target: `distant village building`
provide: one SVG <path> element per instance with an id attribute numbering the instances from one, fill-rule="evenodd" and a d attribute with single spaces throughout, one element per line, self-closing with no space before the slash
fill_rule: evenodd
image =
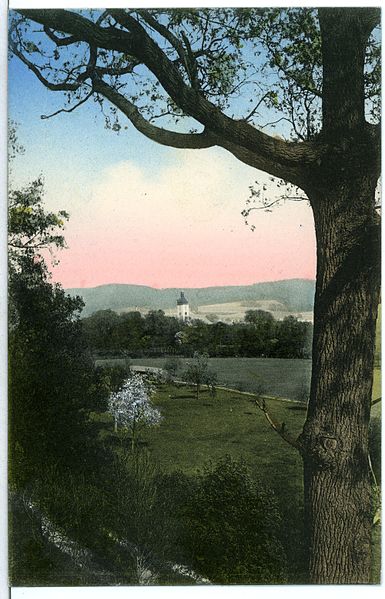
<path id="1" fill-rule="evenodd" d="M 189 305 L 188 301 L 184 295 L 184 291 L 181 291 L 180 296 L 181 297 L 177 299 L 177 316 L 180 320 L 185 321 L 189 320 L 190 314 L 189 309 Z"/>

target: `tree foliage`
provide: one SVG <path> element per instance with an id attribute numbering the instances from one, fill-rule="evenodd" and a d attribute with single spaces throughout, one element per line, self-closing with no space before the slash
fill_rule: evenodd
<path id="1" fill-rule="evenodd" d="M 245 463 L 226 456 L 214 464 L 209 464 L 200 472 L 185 509 L 187 527 L 185 543 L 191 554 L 194 566 L 215 584 L 252 584 L 283 583 L 285 579 L 285 557 L 279 537 L 281 522 L 276 500 L 272 492 L 265 488 L 257 481 L 253 480 Z"/>
<path id="2" fill-rule="evenodd" d="M 171 141 L 183 143 L 183 137 L 168 135 L 152 124 L 162 116 L 177 121 L 189 115 L 200 121 L 202 113 L 216 108 L 247 123 L 268 126 L 284 125 L 287 137 L 308 141 L 316 136 L 321 127 L 322 59 L 321 34 L 317 10 L 310 8 L 267 8 L 213 9 L 177 9 L 82 11 L 19 11 L 13 14 L 11 29 L 11 49 L 49 88 L 66 94 L 69 111 L 94 93 L 101 106 L 105 97 L 112 103 L 112 110 L 106 114 L 106 125 L 118 131 L 121 127 L 118 116 L 120 109 L 144 133 L 166 143 Z M 378 117 L 380 56 L 378 35 L 373 34 L 365 56 L 365 96 L 369 113 Z M 207 137 L 198 134 L 195 141 L 185 136 L 185 143 L 211 142 Z M 29 18 L 41 23 L 45 38 L 34 30 Z M 376 24 L 376 15 L 368 12 L 361 17 Z M 191 103 L 195 94 L 203 101 L 193 108 Z"/>
<path id="3" fill-rule="evenodd" d="M 45 211 L 43 200 L 43 184 L 40 178 L 21 190 L 10 190 L 9 217 L 9 421 L 10 477 L 11 485 L 21 488 L 43 475 L 44 470 L 54 463 L 58 469 L 81 464 L 81 455 L 86 451 L 87 429 L 85 415 L 95 406 L 93 393 L 96 387 L 92 361 L 82 333 L 79 316 L 83 305 L 82 298 L 67 296 L 61 286 L 50 282 L 50 275 L 44 259 L 44 250 L 52 253 L 65 246 L 64 238 L 60 233 L 68 216 L 63 210 L 56 214 Z M 14 130 L 11 137 L 11 144 L 17 149 L 17 136 Z"/>
<path id="4" fill-rule="evenodd" d="M 65 247 L 64 236 L 58 232 L 63 229 L 69 217 L 68 213 L 62 210 L 57 213 L 47 212 L 44 206 L 44 183 L 40 177 L 21 190 L 11 189 L 9 195 L 8 241 L 10 266 L 14 268 L 18 268 L 18 258 L 22 256 L 32 257 L 36 260 L 43 260 L 45 250 L 52 253 Z"/>
<path id="5" fill-rule="evenodd" d="M 245 321 L 231 324 L 220 322 L 209 324 L 196 318 L 188 323 L 182 323 L 175 318 L 166 316 L 162 311 L 152 311 L 143 317 L 139 312 L 130 312 L 119 315 L 111 310 L 97 311 L 89 317 L 82 319 L 82 327 L 89 345 L 95 355 L 128 355 L 132 357 L 175 355 L 192 357 L 194 352 L 207 353 L 211 356 L 226 357 L 242 356 L 249 357 L 308 358 L 311 352 L 312 327 L 310 323 L 300 321 L 295 317 L 286 317 L 282 320 L 276 320 L 271 313 L 255 310 L 246 312 Z"/>

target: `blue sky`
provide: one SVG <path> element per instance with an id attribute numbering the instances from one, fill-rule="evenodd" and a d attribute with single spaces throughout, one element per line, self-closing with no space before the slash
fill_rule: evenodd
<path id="1" fill-rule="evenodd" d="M 290 278 L 313 278 L 315 273 L 315 244 L 311 211 L 306 203 L 286 205 L 270 214 L 261 211 L 254 215 L 255 232 L 245 225 L 241 213 L 249 194 L 249 187 L 256 179 L 265 184 L 275 193 L 266 175 L 241 163 L 225 151 L 217 148 L 195 151 L 176 150 L 156 144 L 137 132 L 125 117 L 121 116 L 121 124 L 128 126 L 118 134 L 104 128 L 104 118 L 97 103 L 89 101 L 71 114 L 63 113 L 48 119 L 41 119 L 41 115 L 51 114 L 64 106 L 63 93 L 48 91 L 16 57 L 9 63 L 9 116 L 18 123 L 19 138 L 25 149 L 25 154 L 16 158 L 13 170 L 14 185 L 20 186 L 42 174 L 46 183 L 46 207 L 51 210 L 66 209 L 71 217 L 65 233 L 69 249 L 60 253 L 60 264 L 54 271 L 54 278 L 67 287 L 91 286 L 106 283 L 136 283 L 156 286 L 191 287 L 233 284 L 248 284 L 260 281 Z"/>

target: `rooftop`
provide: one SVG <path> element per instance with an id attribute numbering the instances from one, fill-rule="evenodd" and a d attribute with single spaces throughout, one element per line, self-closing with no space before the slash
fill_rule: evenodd
<path id="1" fill-rule="evenodd" d="M 180 293 L 180 298 L 177 299 L 177 305 L 187 305 L 188 303 L 188 301 L 184 295 L 184 293 L 182 290 Z"/>

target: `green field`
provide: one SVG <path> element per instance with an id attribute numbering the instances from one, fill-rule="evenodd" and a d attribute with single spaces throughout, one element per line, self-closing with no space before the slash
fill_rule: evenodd
<path id="1" fill-rule="evenodd" d="M 211 398 L 207 390 L 203 390 L 201 398 L 198 402 L 193 389 L 185 386 L 164 386 L 159 388 L 154 401 L 161 411 L 164 418 L 159 428 L 144 432 L 142 441 L 162 470 L 170 472 L 180 469 L 186 473 L 193 474 L 210 460 L 214 462 L 226 454 L 235 458 L 243 456 L 254 475 L 273 490 L 279 502 L 284 523 L 283 540 L 288 556 L 291 583 L 304 581 L 302 531 L 303 501 L 302 462 L 299 453 L 286 443 L 268 424 L 263 413 L 254 406 L 252 399 L 233 391 L 217 390 L 216 398 Z M 296 436 L 301 432 L 306 415 L 306 406 L 300 403 L 304 401 L 310 384 L 311 360 L 258 359 L 254 358 L 210 358 L 210 367 L 217 372 L 219 382 L 233 389 L 254 392 L 262 388 L 264 393 L 273 399 L 267 400 L 268 410 L 278 422 L 285 422 L 286 429 Z M 372 424 L 375 433 L 372 458 L 377 477 L 380 477 L 380 448 L 379 423 L 381 415 L 381 401 L 372 407 Z M 373 531 L 374 555 L 373 579 L 378 580 L 381 560 L 380 553 L 380 528 L 377 524 Z M 381 396 L 381 383 L 380 368 L 374 368 L 373 400 Z M 131 364 L 162 367 L 166 359 L 134 359 Z M 104 419 L 104 434 L 110 435 L 112 424 L 106 414 Z M 124 360 L 99 360 L 98 364 L 125 364 Z M 279 398 L 297 400 L 290 403 Z"/>
<path id="2" fill-rule="evenodd" d="M 300 582 L 303 576 L 302 545 L 303 490 L 302 481 L 302 461 L 298 452 L 286 443 L 268 424 L 264 415 L 249 398 L 230 391 L 219 390 L 215 398 L 211 398 L 208 392 L 204 390 L 199 401 L 195 399 L 194 389 L 184 386 L 160 386 L 153 401 L 161 411 L 163 420 L 158 428 L 143 432 L 141 443 L 147 449 L 163 471 L 172 472 L 179 469 L 186 473 L 193 474 L 209 461 L 215 461 L 227 454 L 235 458 L 244 457 L 254 476 L 273 490 L 279 502 L 284 524 L 283 529 L 283 539 L 288 556 L 292 582 Z M 307 409 L 299 403 L 289 403 L 274 399 L 267 401 L 269 411 L 276 420 L 286 424 L 286 429 L 296 436 L 300 433 Z M 108 414 L 99 415 L 100 434 L 105 440 L 112 437 L 112 423 Z M 380 403 L 373 408 L 375 418 L 380 415 Z M 380 556 L 377 551 L 377 563 Z"/>
<path id="3" fill-rule="evenodd" d="M 298 452 L 285 443 L 269 426 L 262 412 L 256 408 L 252 401 L 244 396 L 228 391 L 219 390 L 214 400 L 205 389 L 197 402 L 194 389 L 184 386 L 178 387 L 167 385 L 158 389 L 153 402 L 161 411 L 163 419 L 159 427 L 151 430 L 144 431 L 142 437 L 142 447 L 146 447 L 155 461 L 163 471 L 170 472 L 179 470 L 192 475 L 210 461 L 216 462 L 222 456 L 229 455 L 234 458 L 243 457 L 249 466 L 253 475 L 274 491 L 279 502 L 284 524 L 282 533 L 287 550 L 290 554 L 290 569 L 293 582 L 301 580 L 303 575 L 302 550 L 302 515 L 303 511 L 302 462 Z M 305 413 L 305 407 L 276 400 L 268 401 L 272 413 L 279 420 L 284 420 L 289 430 L 296 435 L 300 432 Z M 106 439 L 112 435 L 112 424 L 109 415 L 100 416 L 101 434 Z M 296 550 L 290 549 L 293 542 Z"/>
<path id="4" fill-rule="evenodd" d="M 301 399 L 304 391 L 310 386 L 311 360 L 293 359 L 247 358 L 209 358 L 210 367 L 218 376 L 218 384 L 242 391 L 256 392 L 262 388 L 264 393 L 271 396 L 294 399 Z M 142 365 L 162 368 L 165 362 L 165 358 L 154 358 L 138 359 L 134 358 L 131 365 Z M 124 364 L 124 360 L 97 360 L 96 364 Z M 189 359 L 181 358 L 181 373 Z"/>
<path id="5" fill-rule="evenodd" d="M 310 384 L 311 370 L 311 360 L 293 359 L 247 358 L 209 358 L 210 368 L 218 374 L 218 384 L 242 391 L 256 392 L 262 388 L 264 393 L 269 396 L 303 401 Z M 165 358 L 146 358 L 144 359 L 132 359 L 132 365 L 142 365 L 162 368 L 165 362 Z M 378 398 L 381 394 L 380 369 L 376 368 L 374 372 L 374 379 L 373 398 Z M 116 359 L 96 360 L 97 365 L 107 365 L 118 364 L 125 365 L 125 360 Z M 188 359 L 181 359 L 182 366 L 181 373 Z"/>

